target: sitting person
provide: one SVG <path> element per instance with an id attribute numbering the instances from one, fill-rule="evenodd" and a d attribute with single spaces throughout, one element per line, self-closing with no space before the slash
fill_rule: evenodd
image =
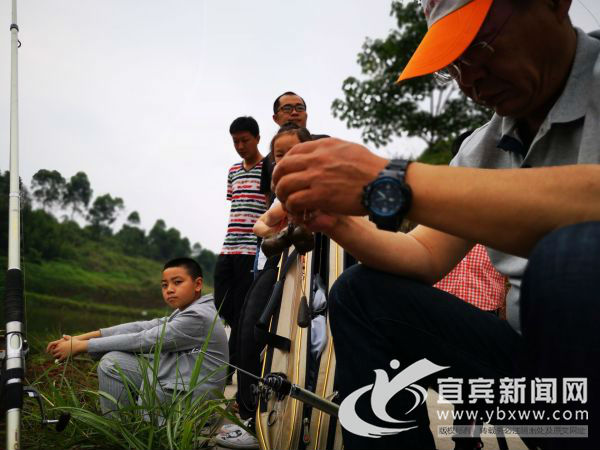
<path id="1" fill-rule="evenodd" d="M 177 258 L 166 263 L 163 269 L 161 284 L 163 299 L 175 311 L 169 316 L 151 320 L 126 323 L 93 331 L 77 336 L 66 336 L 47 345 L 47 352 L 60 361 L 85 352 L 101 358 L 97 371 L 100 391 L 110 394 L 122 406 L 128 405 L 130 397 L 125 389 L 124 375 L 135 391 L 140 389 L 144 378 L 139 359 L 141 355 L 149 359 L 151 369 L 156 346 L 161 345 L 160 361 L 157 375 L 157 394 L 160 399 L 167 398 L 176 391 L 185 391 L 189 388 L 190 378 L 196 363 L 201 354 L 199 350 L 209 338 L 205 351 L 208 356 L 203 359 L 198 380 L 207 379 L 194 390 L 194 397 L 206 394 L 210 399 L 211 391 L 224 391 L 226 373 L 219 362 L 209 356 L 228 362 L 227 337 L 222 323 L 218 318 L 212 295 L 201 296 L 203 281 L 201 268 L 197 262 L 189 258 Z M 117 409 L 116 405 L 106 397 L 100 396 L 100 406 L 104 414 Z M 152 373 L 148 373 L 148 378 L 153 379 Z"/>

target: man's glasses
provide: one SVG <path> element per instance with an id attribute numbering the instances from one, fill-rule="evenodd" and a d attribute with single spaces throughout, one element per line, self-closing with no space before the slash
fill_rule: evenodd
<path id="1" fill-rule="evenodd" d="M 484 41 L 480 41 L 470 47 L 454 62 L 445 68 L 435 73 L 434 76 L 439 83 L 448 83 L 454 80 L 461 82 L 462 71 L 461 66 L 467 69 L 472 68 L 479 67 L 485 64 L 495 51 L 491 45 Z"/>
<path id="2" fill-rule="evenodd" d="M 461 82 L 462 72 L 477 67 L 481 67 L 491 58 L 495 51 L 491 44 L 500 33 L 514 12 L 514 7 L 509 0 L 496 0 L 493 5 L 488 15 L 475 40 L 476 43 L 468 48 L 460 57 L 448 66 L 434 74 L 435 79 L 442 84 L 448 83 L 454 80 Z"/>
<path id="3" fill-rule="evenodd" d="M 290 112 L 291 114 L 294 109 L 296 112 L 305 112 L 307 107 L 303 104 L 299 103 L 294 105 L 288 104 L 284 105 L 279 108 L 279 111 L 282 111 L 289 114 Z"/>

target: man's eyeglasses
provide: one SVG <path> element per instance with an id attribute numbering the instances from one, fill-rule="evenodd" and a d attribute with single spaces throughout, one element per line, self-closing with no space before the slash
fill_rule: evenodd
<path id="1" fill-rule="evenodd" d="M 278 111 L 282 111 L 288 114 L 293 112 L 291 111 L 295 110 L 297 112 L 305 112 L 307 107 L 303 104 L 299 103 L 294 105 L 290 104 L 287 104 L 280 107 Z"/>
<path id="2" fill-rule="evenodd" d="M 459 58 L 448 66 L 433 75 L 439 83 L 447 83 L 454 80 L 461 81 L 462 71 L 467 70 L 470 68 L 483 66 L 492 56 L 496 52 L 491 44 L 500 33 L 514 12 L 514 7 L 509 0 L 496 0 L 493 5 L 488 15 L 475 40 L 476 43 L 468 48 Z"/>
<path id="3" fill-rule="evenodd" d="M 437 80 L 442 83 L 447 83 L 454 80 L 461 81 L 462 70 L 461 67 L 468 69 L 484 65 L 490 57 L 494 54 L 495 50 L 491 45 L 484 41 L 480 41 L 467 49 L 462 56 L 445 68 L 435 73 L 434 75 Z"/>

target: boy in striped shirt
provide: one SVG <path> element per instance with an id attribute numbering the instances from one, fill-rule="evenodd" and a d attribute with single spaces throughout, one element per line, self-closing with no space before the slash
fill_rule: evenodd
<path id="1" fill-rule="evenodd" d="M 237 365 L 236 345 L 239 316 L 246 293 L 253 279 L 252 271 L 257 245 L 257 239 L 252 230 L 255 222 L 266 210 L 266 196 L 260 192 L 260 185 L 263 157 L 257 148 L 260 140 L 258 123 L 251 117 L 239 117 L 232 122 L 229 130 L 233 140 L 234 146 L 242 161 L 235 164 L 229 169 L 227 181 L 227 200 L 231 201 L 230 216 L 223 246 L 216 263 L 214 278 L 215 289 L 214 294 L 216 307 L 220 309 L 220 314 L 232 328 L 229 340 L 229 355 L 232 364 Z"/>

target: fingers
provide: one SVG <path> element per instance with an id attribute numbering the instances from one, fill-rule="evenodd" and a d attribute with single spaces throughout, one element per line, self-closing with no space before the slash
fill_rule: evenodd
<path id="1" fill-rule="evenodd" d="M 286 210 L 299 217 L 301 221 L 304 219 L 304 215 L 306 211 L 312 211 L 318 209 L 321 205 L 320 197 L 315 190 L 305 189 L 303 190 L 299 190 L 288 196 L 285 204 Z"/>
<path id="2" fill-rule="evenodd" d="M 56 360 L 61 361 L 65 360 L 69 355 L 70 354 L 68 351 L 64 351 L 58 348 L 53 350 L 52 355 Z"/>
<path id="3" fill-rule="evenodd" d="M 69 335 L 63 335 L 62 338 L 54 341 L 52 341 L 47 345 L 46 352 L 49 353 L 51 352 L 51 349 L 55 348 L 58 344 L 62 342 L 71 340 L 73 336 Z"/>
<path id="4" fill-rule="evenodd" d="M 56 360 L 62 361 L 66 359 L 71 353 L 71 344 L 67 338 L 66 340 L 63 336 L 63 339 L 50 343 L 47 350 Z"/>
<path id="5" fill-rule="evenodd" d="M 286 155 L 287 158 L 290 155 L 295 155 L 312 153 L 319 147 L 327 146 L 331 144 L 337 140 L 333 138 L 326 138 L 301 143 L 294 145 Z"/>
<path id="6" fill-rule="evenodd" d="M 46 352 L 49 353 L 50 353 L 51 349 L 52 349 L 62 340 L 56 340 L 51 342 L 47 345 Z"/>
<path id="7" fill-rule="evenodd" d="M 286 155 L 275 167 L 272 176 L 272 184 L 278 188 L 279 181 L 286 175 L 298 172 L 302 172 L 308 168 L 308 160 L 307 155 L 303 154 L 291 155 L 291 150 Z"/>
<path id="8" fill-rule="evenodd" d="M 278 198 L 285 207 L 286 211 L 293 212 L 287 205 L 288 196 L 292 193 L 311 188 L 311 178 L 307 172 L 296 172 L 294 173 L 290 173 L 278 183 L 275 191 Z"/>
<path id="9" fill-rule="evenodd" d="M 307 214 L 298 214 L 294 216 L 293 223 L 304 225 L 310 232 L 322 232 L 326 234 L 332 231 L 338 222 L 339 216 L 324 213 L 320 211 L 314 211 Z"/>

